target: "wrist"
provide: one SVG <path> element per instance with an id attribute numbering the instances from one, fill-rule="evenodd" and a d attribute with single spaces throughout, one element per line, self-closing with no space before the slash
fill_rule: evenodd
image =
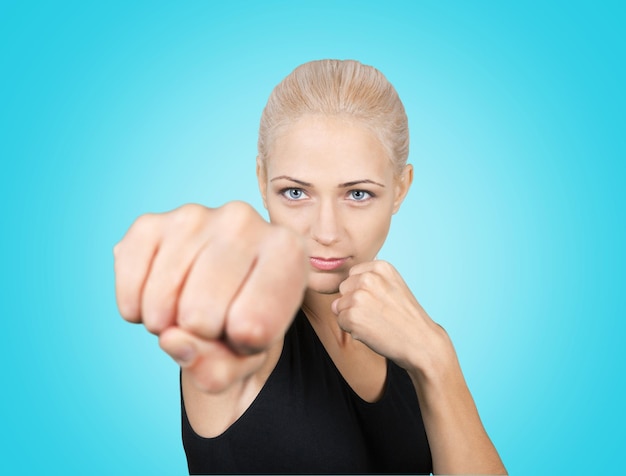
<path id="1" fill-rule="evenodd" d="M 464 386 L 465 382 L 453 344 L 446 331 L 440 326 L 435 323 L 432 336 L 428 339 L 429 344 L 428 348 L 420 348 L 411 353 L 408 359 L 407 371 L 417 389 L 430 393 L 447 393 L 454 387 L 458 385 Z"/>

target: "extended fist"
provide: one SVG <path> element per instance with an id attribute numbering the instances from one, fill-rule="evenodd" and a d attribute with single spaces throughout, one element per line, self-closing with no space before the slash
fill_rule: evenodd
<path id="1" fill-rule="evenodd" d="M 164 214 L 147 214 L 138 218 L 114 249 L 117 305 L 123 318 L 130 322 L 143 323 L 149 331 L 160 336 L 160 345 L 183 366 L 191 367 L 213 354 L 223 360 L 230 358 L 235 366 L 248 354 L 262 352 L 283 336 L 302 300 L 307 280 L 308 266 L 303 241 L 291 231 L 268 223 L 250 206 L 242 202 L 232 202 L 215 210 L 198 205 L 187 205 Z M 223 365 L 220 375 L 225 375 Z"/>

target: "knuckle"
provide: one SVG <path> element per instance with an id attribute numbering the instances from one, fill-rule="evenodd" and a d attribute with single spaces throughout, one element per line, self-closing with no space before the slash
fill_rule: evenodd
<path id="1" fill-rule="evenodd" d="M 225 204 L 218 209 L 220 217 L 228 222 L 240 225 L 244 225 L 250 222 L 256 215 L 256 213 L 253 207 L 246 203 L 241 201 L 233 201 Z"/>
<path id="2" fill-rule="evenodd" d="M 394 269 L 392 265 L 389 262 L 381 260 L 377 260 L 374 264 L 374 269 L 375 267 L 376 271 L 384 275 L 386 275 L 393 271 Z"/>
<path id="3" fill-rule="evenodd" d="M 262 324 L 267 320 L 267 317 L 258 312 L 253 312 L 246 315 L 244 319 L 234 319 L 230 315 L 229 324 L 227 331 L 227 338 L 233 345 L 242 351 L 257 352 L 264 349 L 274 337 L 270 326 Z"/>
<path id="4" fill-rule="evenodd" d="M 366 305 L 369 299 L 369 292 L 368 292 L 363 289 L 356 289 L 352 295 L 352 302 L 354 306 L 362 306 Z"/>
<path id="5" fill-rule="evenodd" d="M 124 320 L 130 323 L 141 323 L 142 319 L 137 305 L 134 302 L 126 300 L 118 300 L 118 309 L 121 316 Z"/>
<path id="6" fill-rule="evenodd" d="M 168 294 L 160 296 L 157 298 L 144 297 L 142 304 L 143 323 L 148 331 L 154 334 L 158 334 L 170 324 L 173 319 L 173 304 L 174 298 L 172 294 Z"/>
<path id="7" fill-rule="evenodd" d="M 378 282 L 378 280 L 375 274 L 367 272 L 360 275 L 359 276 L 359 284 L 361 288 L 370 288 L 376 286 Z"/>
<path id="8" fill-rule="evenodd" d="M 159 224 L 159 215 L 150 213 L 139 216 L 135 221 L 131 227 L 132 231 L 141 238 L 147 236 L 151 236 L 158 230 Z"/>
<path id="9" fill-rule="evenodd" d="M 347 332 L 351 333 L 354 329 L 355 325 L 353 313 L 349 309 L 339 314 L 338 323 L 341 329 Z"/>
<path id="10" fill-rule="evenodd" d="M 177 230 L 183 229 L 186 230 L 196 230 L 206 221 L 209 210 L 201 205 L 195 204 L 186 204 L 171 212 L 170 213 L 170 221 L 172 226 Z"/>
<path id="11" fill-rule="evenodd" d="M 259 223 L 269 226 L 265 222 L 256 212 L 252 207 L 244 202 L 235 201 L 227 203 L 218 209 L 216 217 L 220 231 L 219 238 L 220 239 L 230 244 L 247 240 L 257 235 L 254 232 Z"/>
<path id="12" fill-rule="evenodd" d="M 160 233 L 161 225 L 160 216 L 155 214 L 143 214 L 136 218 L 129 228 L 122 240 L 115 245 L 113 250 L 114 254 L 115 262 L 122 261 L 132 257 L 134 251 L 140 246 L 153 242 Z"/>
<path id="13" fill-rule="evenodd" d="M 339 286 L 339 291 L 341 295 L 345 295 L 347 291 L 349 285 L 347 281 L 348 280 L 345 280 L 341 282 Z"/>
<path id="14" fill-rule="evenodd" d="M 129 229 L 125 237 L 119 242 L 114 246 L 113 253 L 113 258 L 114 268 L 117 274 L 121 266 L 127 261 L 129 253 L 127 254 L 128 244 L 137 234 L 138 228 L 133 224 Z"/>
<path id="15" fill-rule="evenodd" d="M 116 301 L 118 310 L 122 318 L 127 321 L 133 323 L 137 323 L 141 322 L 140 307 L 139 303 L 140 299 L 138 295 L 132 290 L 128 289 L 118 278 L 116 285 Z"/>
<path id="16" fill-rule="evenodd" d="M 124 320 L 135 323 L 141 322 L 140 312 L 141 308 L 140 304 L 141 299 L 137 285 L 137 279 L 128 273 L 125 267 L 116 264 L 115 275 L 115 289 L 116 301 L 119 312 Z"/>
<path id="17" fill-rule="evenodd" d="M 153 334 L 158 335 L 163 330 L 163 326 L 156 320 L 152 319 L 146 319 L 144 318 L 143 322 L 145 327 L 147 331 Z"/>
<path id="18" fill-rule="evenodd" d="M 204 311 L 198 308 L 190 308 L 187 310 L 182 309 L 179 313 L 179 319 L 178 323 L 180 327 L 204 338 L 209 339 L 213 339 L 217 338 L 221 335 L 223 326 L 223 319 L 218 319 L 215 314 L 208 311 Z"/>

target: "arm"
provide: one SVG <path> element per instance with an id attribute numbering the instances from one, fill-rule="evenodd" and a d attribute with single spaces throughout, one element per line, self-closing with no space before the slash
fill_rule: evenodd
<path id="1" fill-rule="evenodd" d="M 508 474 L 495 448 L 484 429 L 474 402 L 461 370 L 456 354 L 446 332 L 441 328 L 437 330 L 441 344 L 439 358 L 433 360 L 430 366 L 415 363 L 407 369 L 416 389 L 433 459 L 433 470 L 435 474 Z"/>
<path id="2" fill-rule="evenodd" d="M 268 224 L 249 206 L 241 202 L 233 202 L 213 210 L 199 205 L 186 205 L 168 213 L 142 215 L 130 228 L 122 240 L 114 248 L 117 304 L 122 317 L 132 323 L 143 323 L 147 330 L 159 336 L 159 345 L 183 368 L 183 392 L 193 412 L 194 402 L 211 400 L 211 408 L 230 409 L 231 413 L 240 408 L 273 363 L 285 332 L 301 301 L 306 284 L 306 255 L 301 238 L 286 229 Z M 204 414 L 208 434 L 227 424 L 220 416 L 225 413 L 216 412 L 213 416 Z"/>
<path id="3" fill-rule="evenodd" d="M 446 332 L 430 318 L 412 294 L 396 270 L 389 264 L 383 261 L 375 261 L 355 266 L 350 272 L 350 276 L 340 287 L 341 297 L 333 303 L 333 311 L 337 314 L 340 327 L 354 337 L 407 370 L 414 384 L 418 397 L 433 459 L 434 474 L 506 474 L 506 470 L 484 428 L 464 378 L 453 346 Z"/>

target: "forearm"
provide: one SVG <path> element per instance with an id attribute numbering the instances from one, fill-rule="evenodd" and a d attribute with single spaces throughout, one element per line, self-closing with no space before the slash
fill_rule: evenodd
<path id="1" fill-rule="evenodd" d="M 409 372 L 416 389 L 431 450 L 433 461 L 433 473 L 438 474 L 508 474 L 494 446 L 488 436 L 481 421 L 475 404 L 464 378 L 451 342 L 444 358 L 434 363 L 428 370 L 414 368 Z"/>
<path id="2" fill-rule="evenodd" d="M 388 263 L 379 260 L 354 266 L 351 270 L 349 278 L 341 284 L 340 290 L 342 297 L 334 301 L 332 306 L 341 329 L 362 341 L 378 354 L 383 355 L 408 371 L 416 389 L 432 455 L 435 473 L 458 474 L 507 474 L 505 469 L 481 422 L 474 402 L 465 382 L 453 345 L 444 329 L 432 320 L 414 297 L 397 271 Z"/>

